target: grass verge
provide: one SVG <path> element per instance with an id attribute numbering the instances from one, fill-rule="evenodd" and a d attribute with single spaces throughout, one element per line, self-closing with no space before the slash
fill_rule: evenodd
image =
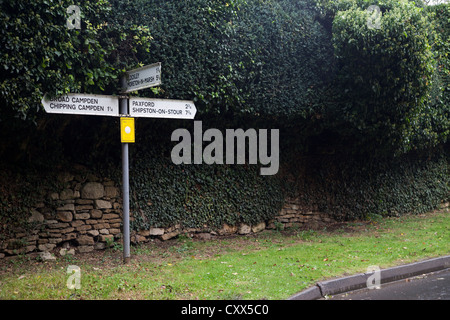
<path id="1" fill-rule="evenodd" d="M 55 261 L 40 262 L 29 256 L 0 259 L 0 299 L 198 299 L 285 299 L 317 282 L 322 280 L 366 271 L 369 266 L 376 265 L 382 268 L 450 254 L 450 216 L 447 211 L 442 210 L 424 215 L 366 221 L 349 222 L 331 226 L 320 231 L 292 229 L 284 232 L 265 231 L 256 235 L 219 238 L 208 241 L 194 240 L 187 236 L 182 236 L 175 240 L 161 243 L 150 243 L 132 248 L 133 261 L 127 266 L 122 264 L 121 252 L 117 247 L 104 251 L 73 256 L 58 257 Z M 69 289 L 67 285 L 70 275 L 66 272 L 69 265 L 80 266 L 80 289 Z"/>

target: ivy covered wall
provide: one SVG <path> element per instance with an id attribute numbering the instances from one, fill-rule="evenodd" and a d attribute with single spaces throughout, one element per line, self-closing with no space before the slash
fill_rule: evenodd
<path id="1" fill-rule="evenodd" d="M 113 94 L 118 90 L 118 77 L 123 70 L 158 61 L 162 62 L 162 86 L 141 91 L 138 96 L 194 100 L 198 110 L 196 120 L 203 120 L 205 128 L 255 128 L 280 129 L 280 171 L 275 177 L 261 177 L 255 165 L 193 165 L 175 166 L 170 160 L 170 132 L 181 127 L 193 128 L 187 121 L 137 119 L 137 143 L 130 148 L 132 208 L 136 214 L 133 229 L 182 223 L 187 226 L 232 224 L 240 221 L 251 223 L 269 219 L 279 211 L 286 197 L 296 197 L 305 205 L 315 206 L 339 219 L 363 218 L 372 214 L 393 215 L 430 210 L 449 198 L 449 155 L 448 151 L 449 115 L 449 5 L 426 8 L 411 1 L 377 1 L 385 18 L 382 27 L 390 33 L 365 28 L 367 0 L 315 1 L 268 0 L 92 1 L 83 3 L 82 32 L 69 32 L 64 25 L 66 1 L 36 0 L 25 6 L 19 1 L 1 2 L 0 90 L 1 116 L 0 147 L 1 165 L 0 224 L 4 231 L 13 225 L 22 225 L 41 190 L 54 187 L 53 175 L 79 162 L 93 173 L 120 183 L 120 145 L 118 119 L 45 114 L 40 105 L 43 92 L 77 92 Z"/>

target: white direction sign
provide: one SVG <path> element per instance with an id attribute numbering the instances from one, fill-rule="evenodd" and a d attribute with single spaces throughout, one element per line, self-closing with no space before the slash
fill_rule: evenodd
<path id="1" fill-rule="evenodd" d="M 131 70 L 126 72 L 127 79 L 125 88 L 121 88 L 123 93 L 128 93 L 134 91 L 159 85 L 161 84 L 161 62 L 149 65 L 136 69 Z"/>
<path id="2" fill-rule="evenodd" d="M 135 117 L 163 118 L 180 119 L 194 119 L 197 110 L 193 102 L 193 101 L 180 100 L 160 99 L 143 98 L 129 97 L 129 110 L 130 116 Z"/>
<path id="3" fill-rule="evenodd" d="M 46 94 L 41 101 L 47 113 L 67 114 L 86 115 L 116 116 L 119 116 L 119 101 L 118 97 L 113 96 L 86 94 L 71 93 L 63 95 L 50 99 Z"/>

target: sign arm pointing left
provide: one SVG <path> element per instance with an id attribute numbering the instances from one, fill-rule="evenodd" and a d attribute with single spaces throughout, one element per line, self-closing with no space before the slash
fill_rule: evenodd
<path id="1" fill-rule="evenodd" d="M 47 113 L 65 114 L 86 115 L 119 116 L 119 101 L 118 97 L 114 96 L 87 94 L 68 93 L 63 95 L 51 98 L 46 93 L 41 101 Z"/>

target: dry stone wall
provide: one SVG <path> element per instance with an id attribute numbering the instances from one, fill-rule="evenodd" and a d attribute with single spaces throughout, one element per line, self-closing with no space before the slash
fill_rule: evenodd
<path id="1" fill-rule="evenodd" d="M 318 210 L 317 206 L 309 208 L 304 208 L 299 200 L 295 198 L 286 199 L 283 207 L 278 216 L 272 220 L 269 226 L 271 228 L 305 227 L 316 229 L 330 223 L 336 222 L 333 218 L 326 214 Z"/>
<path id="2" fill-rule="evenodd" d="M 122 202 L 120 189 L 112 180 L 105 178 L 99 178 L 92 175 L 85 177 L 65 173 L 59 176 L 61 187 L 60 191 L 50 193 L 30 210 L 29 222 L 34 226 L 29 230 L 17 230 L 12 238 L 0 240 L 0 258 L 11 255 L 24 254 L 34 252 L 79 253 L 90 252 L 97 249 L 104 249 L 116 242 L 121 243 L 122 231 Z M 219 230 L 211 230 L 206 224 L 202 229 L 183 228 L 180 224 L 165 228 L 152 227 L 148 230 L 131 231 L 131 243 L 144 243 L 156 238 L 163 241 L 171 239 L 181 234 L 188 234 L 195 238 L 206 240 L 214 236 L 218 236 L 235 234 L 242 235 L 259 232 L 266 229 L 283 229 L 287 227 L 306 226 L 316 228 L 333 220 L 316 210 L 302 210 L 297 199 L 286 199 L 285 205 L 275 219 L 252 225 L 242 224 L 235 226 L 225 224 Z M 131 212 L 131 222 L 133 217 Z"/>
<path id="3" fill-rule="evenodd" d="M 44 252 L 53 250 L 57 247 L 76 247 L 77 252 L 89 252 L 95 249 L 104 249 L 106 245 L 120 238 L 121 232 L 122 210 L 119 189 L 111 179 L 100 179 L 91 175 L 86 178 L 67 174 L 59 176 L 63 186 L 61 191 L 48 194 L 46 199 L 36 205 L 30 211 L 29 221 L 33 227 L 28 231 L 18 230 L 13 238 L 7 239 L 0 242 L 0 256 L 28 253 L 36 251 Z"/>

